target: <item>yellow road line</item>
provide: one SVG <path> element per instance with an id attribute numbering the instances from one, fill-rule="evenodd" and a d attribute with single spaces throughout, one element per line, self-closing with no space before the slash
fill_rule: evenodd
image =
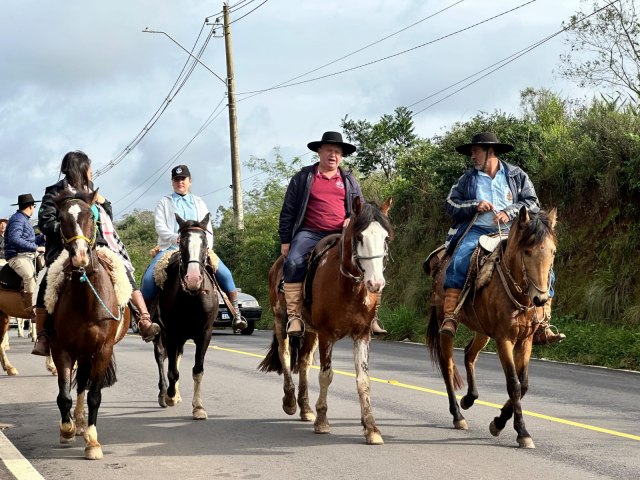
<path id="1" fill-rule="evenodd" d="M 523 410 L 523 414 L 529 416 L 567 425 L 629 439 L 633 440 L 640 441 L 640 436 L 594 426 L 534 412 Z M 371 382 L 375 382 L 436 395 L 447 397 L 447 393 L 443 391 L 435 390 L 390 380 L 381 379 L 374 377 L 370 377 Z M 212 349 L 259 358 L 264 358 L 264 355 L 256 354 L 239 350 L 232 349 L 216 346 L 211 346 Z M 502 405 L 484 401 L 476 400 L 474 404 L 478 404 L 495 408 L 500 409 Z M 333 373 L 355 378 L 354 373 L 334 369 Z M 319 369 L 318 365 L 311 368 Z M 457 396 L 458 400 L 463 396 Z"/>

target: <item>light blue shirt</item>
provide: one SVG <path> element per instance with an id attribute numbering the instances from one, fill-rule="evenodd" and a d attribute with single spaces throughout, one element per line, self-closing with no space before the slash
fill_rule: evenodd
<path id="1" fill-rule="evenodd" d="M 477 182 L 476 197 L 479 200 L 484 200 L 491 203 L 496 211 L 500 211 L 514 203 L 512 194 L 510 189 L 508 183 L 504 168 L 499 163 L 499 169 L 493 179 L 484 172 L 478 172 Z M 495 216 L 495 212 L 485 212 L 478 215 L 475 225 L 482 226 L 496 227 L 493 221 Z"/>
<path id="2" fill-rule="evenodd" d="M 197 209 L 193 195 L 190 193 L 182 196 L 174 192 L 172 194 L 172 200 L 174 204 L 176 213 L 184 220 L 192 220 L 197 221 L 198 219 Z M 177 221 L 174 224 L 174 230 L 177 234 L 179 228 Z"/>

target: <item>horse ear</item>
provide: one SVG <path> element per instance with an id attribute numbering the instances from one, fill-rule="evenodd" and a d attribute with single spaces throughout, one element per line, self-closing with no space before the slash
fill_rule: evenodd
<path id="1" fill-rule="evenodd" d="M 551 226 L 552 231 L 554 231 L 556 227 L 557 217 L 557 210 L 558 209 L 554 208 L 549 212 L 549 218 Z"/>
<path id="2" fill-rule="evenodd" d="M 393 202 L 392 197 L 389 197 L 382 205 L 380 209 L 382 213 L 386 216 L 388 216 L 388 211 L 389 211 L 391 207 Z"/>
<path id="3" fill-rule="evenodd" d="M 359 215 L 360 212 L 362 207 L 362 202 L 360 197 L 356 196 L 353 200 L 352 205 L 352 211 L 355 215 Z"/>
<path id="4" fill-rule="evenodd" d="M 200 228 L 201 226 L 204 230 L 208 230 L 209 229 L 210 217 L 210 213 L 207 213 L 203 220 L 199 222 Z"/>
<path id="5" fill-rule="evenodd" d="M 180 215 L 176 213 L 175 216 L 179 226 L 179 229 L 183 228 L 186 223 L 180 216 Z"/>
<path id="6" fill-rule="evenodd" d="M 525 206 L 522 206 L 519 212 L 519 226 L 525 226 L 530 220 L 529 214 L 528 211 Z"/>

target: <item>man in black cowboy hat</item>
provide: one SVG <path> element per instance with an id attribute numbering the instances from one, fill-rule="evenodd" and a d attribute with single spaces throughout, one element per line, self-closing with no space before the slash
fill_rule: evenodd
<path id="1" fill-rule="evenodd" d="M 353 199 L 359 197 L 364 200 L 359 184 L 354 176 L 340 167 L 343 156 L 347 156 L 355 152 L 356 147 L 343 141 L 342 135 L 338 132 L 328 131 L 323 134 L 321 140 L 309 142 L 307 147 L 318 154 L 319 162 L 301 169 L 290 181 L 281 210 L 279 221 L 279 234 L 281 242 L 281 253 L 286 257 L 284 265 L 284 286 L 288 317 L 287 334 L 291 336 L 301 336 L 305 332 L 302 317 L 302 289 L 307 267 L 306 259 L 307 255 L 321 239 L 330 234 L 340 232 L 347 225 L 351 210 Z M 372 325 L 373 333 L 386 333 L 375 320 Z"/>
<path id="2" fill-rule="evenodd" d="M 36 288 L 34 259 L 36 252 L 44 252 L 44 246 L 45 240 L 44 235 L 36 235 L 34 230 L 29 220 L 33 214 L 37 203 L 31 194 L 23 194 L 18 196 L 18 202 L 11 205 L 17 205 L 18 209 L 9 219 L 5 239 L 5 258 L 12 269 L 23 278 L 23 296 L 24 312 L 22 318 L 31 318 L 35 316 L 33 308 L 33 294 Z"/>
<path id="3" fill-rule="evenodd" d="M 455 312 L 470 264 L 470 259 L 481 235 L 497 232 L 500 223 L 507 228 L 523 206 L 532 213 L 539 212 L 539 203 L 534 187 L 527 174 L 519 167 L 500 160 L 497 156 L 513 150 L 513 146 L 500 142 L 494 133 L 480 133 L 473 136 L 471 142 L 455 148 L 458 153 L 471 157 L 475 167 L 466 171 L 451 188 L 445 204 L 447 212 L 454 220 L 454 226 L 449 230 L 445 244 L 448 253 L 452 255 L 447 271 L 444 285 L 445 291 L 444 316 L 441 332 L 455 336 L 458 323 Z M 554 333 L 549 326 L 545 316 L 544 328 L 538 328 L 534 337 L 534 344 L 556 343 L 564 339 L 565 335 L 561 333 Z"/>

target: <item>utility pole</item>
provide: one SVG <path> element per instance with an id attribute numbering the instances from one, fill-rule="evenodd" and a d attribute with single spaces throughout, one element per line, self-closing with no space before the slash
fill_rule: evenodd
<path id="1" fill-rule="evenodd" d="M 235 225 L 238 230 L 244 230 L 244 222 L 241 180 L 241 174 L 238 145 L 237 122 L 236 104 L 231 39 L 229 16 L 229 8 L 228 4 L 224 4 L 223 8 L 224 28 L 224 34 L 226 55 L 227 77 L 228 108 L 229 118 L 230 139 L 231 155 L 232 179 L 233 205 L 235 221 Z"/>

